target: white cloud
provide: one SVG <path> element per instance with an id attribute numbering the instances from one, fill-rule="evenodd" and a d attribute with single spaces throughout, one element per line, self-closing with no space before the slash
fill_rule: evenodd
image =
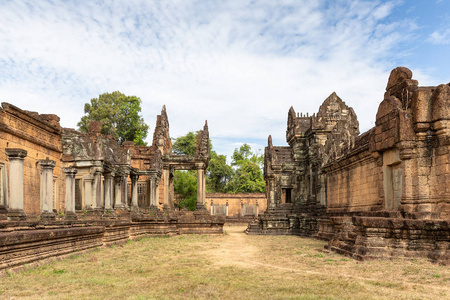
<path id="1" fill-rule="evenodd" d="M 329 2 L 323 1 L 237 1 L 102 1 L 92 2 L 64 1 L 11 1 L 0 4 L 0 101 L 10 102 L 24 109 L 60 115 L 62 126 L 75 127 L 83 112 L 84 103 L 104 92 L 119 90 L 126 94 L 139 96 L 143 101 L 143 116 L 152 129 L 163 104 L 167 105 L 172 136 L 176 137 L 201 128 L 207 118 L 214 147 L 220 153 L 223 149 L 229 157 L 236 142 L 251 140 L 253 146 L 264 145 L 268 135 L 272 134 L 275 144 L 284 144 L 287 112 L 291 104 L 299 112 L 316 112 L 324 99 L 334 91 L 349 105 L 354 107 L 360 121 L 361 131 L 369 129 L 373 124 L 378 104 L 382 99 L 389 72 L 394 66 L 391 62 L 392 57 L 399 55 L 398 46 L 409 38 L 414 24 L 410 21 L 390 21 L 386 20 L 398 2 L 348 1 Z"/>
<path id="2" fill-rule="evenodd" d="M 450 45 L 450 28 L 445 29 L 432 32 L 430 35 L 428 39 L 429 42 L 436 45 Z"/>

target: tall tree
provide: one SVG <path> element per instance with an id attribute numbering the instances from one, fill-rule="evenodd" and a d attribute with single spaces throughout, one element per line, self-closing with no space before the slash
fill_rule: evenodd
<path id="1" fill-rule="evenodd" d="M 233 193 L 250 193 L 265 192 L 265 184 L 261 168 L 263 163 L 263 156 L 251 152 L 251 147 L 247 144 L 243 144 L 240 148 L 235 150 L 232 156 L 232 164 L 236 169 L 232 178 L 226 187 L 226 191 Z"/>
<path id="2" fill-rule="evenodd" d="M 210 150 L 210 160 L 209 165 L 207 169 L 206 178 L 207 192 L 214 192 L 221 193 L 225 192 L 226 186 L 231 179 L 233 175 L 233 171 L 232 167 L 227 164 L 225 155 L 218 155 L 215 150 Z"/>
<path id="3" fill-rule="evenodd" d="M 175 204 L 179 206 L 180 208 L 184 208 L 190 210 L 195 210 L 196 206 L 197 198 L 197 180 L 196 176 L 195 171 L 189 170 L 176 170 L 174 176 L 174 184 L 175 200 Z"/>
<path id="4" fill-rule="evenodd" d="M 79 130 L 83 132 L 88 132 L 88 126 L 90 121 L 100 121 L 102 125 L 101 134 L 110 135 L 119 140 L 119 144 L 125 141 L 133 141 L 137 145 L 147 145 L 144 141 L 147 136 L 149 127 L 140 115 L 141 109 L 141 98 L 134 96 L 127 96 L 117 91 L 102 94 L 97 98 L 90 99 L 90 103 L 85 103 L 84 110 L 85 114 L 78 123 Z"/>
<path id="5" fill-rule="evenodd" d="M 176 154 L 191 155 L 195 155 L 197 144 L 197 136 L 199 132 L 199 131 L 195 132 L 190 132 L 187 134 L 183 136 L 176 138 L 172 144 L 172 151 Z"/>

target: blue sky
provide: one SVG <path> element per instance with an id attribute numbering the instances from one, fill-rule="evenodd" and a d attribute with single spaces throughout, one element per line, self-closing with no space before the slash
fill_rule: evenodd
<path id="1" fill-rule="evenodd" d="M 0 0 L 0 101 L 11 103 L 23 109 L 60 115 L 62 126 L 75 128 L 83 113 L 84 103 L 104 92 L 119 91 L 142 98 L 143 118 L 151 127 L 148 139 L 150 143 L 157 115 L 164 103 L 167 107 L 171 136 L 176 137 L 201 128 L 207 119 L 213 146 L 217 152 L 230 156 L 234 148 L 247 141 L 254 150 L 263 149 L 270 133 L 276 145 L 286 145 L 285 136 L 287 113 L 291 104 L 297 112 L 315 113 L 325 98 L 335 91 L 358 115 L 361 133 L 374 125 L 376 110 L 382 99 L 390 71 L 397 66 L 409 67 L 420 85 L 436 85 L 450 82 L 450 0 L 430 1 L 243 1 L 169 1 L 18 1 Z"/>

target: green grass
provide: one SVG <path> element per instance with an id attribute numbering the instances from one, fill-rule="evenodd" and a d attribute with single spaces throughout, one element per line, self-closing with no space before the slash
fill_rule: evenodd
<path id="1" fill-rule="evenodd" d="M 19 272 L 12 272 L 0 279 L 0 299 L 34 299 L 38 298 L 55 299 L 381 299 L 448 299 L 450 292 L 450 271 L 448 267 L 436 265 L 420 258 L 413 261 L 401 260 L 387 260 L 360 262 L 332 253 L 324 252 L 324 242 L 312 239 L 289 236 L 247 236 L 236 232 L 237 228 L 227 228 L 228 235 L 219 236 L 189 235 L 166 238 L 145 238 L 118 246 L 101 248 L 91 252 L 71 255 L 69 258 L 38 267 L 29 268 Z"/>

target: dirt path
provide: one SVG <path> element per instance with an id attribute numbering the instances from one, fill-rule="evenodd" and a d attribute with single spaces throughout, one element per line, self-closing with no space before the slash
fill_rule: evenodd
<path id="1" fill-rule="evenodd" d="M 246 226 L 226 226 L 223 231 L 227 233 L 219 242 L 215 249 L 209 249 L 204 254 L 212 259 L 213 266 L 231 266 L 233 265 L 248 268 L 266 268 L 292 272 L 301 272 L 298 269 L 274 264 L 267 262 L 262 262 L 262 249 L 258 248 L 258 243 L 251 243 L 251 238 L 244 233 Z M 307 273 L 316 274 L 320 274 L 319 272 L 307 271 Z M 306 272 L 303 269 L 302 272 Z"/>
<path id="2" fill-rule="evenodd" d="M 284 265 L 281 265 L 265 260 L 262 251 L 263 251 L 256 240 L 252 242 L 250 237 L 243 231 L 248 227 L 246 226 L 225 226 L 223 231 L 227 233 L 213 249 L 209 249 L 204 252 L 204 255 L 211 258 L 213 265 L 218 266 L 238 266 L 246 268 L 265 268 L 284 272 L 303 273 L 320 275 L 323 272 L 310 270 L 302 268 L 301 269 Z"/>
<path id="3" fill-rule="evenodd" d="M 257 247 L 253 246 L 246 240 L 247 236 L 244 232 L 247 226 L 228 226 L 223 229 L 228 233 L 219 242 L 218 248 L 209 250 L 206 251 L 205 255 L 212 258 L 213 265 L 222 266 L 237 265 L 249 268 L 255 267 L 255 256 L 258 252 Z"/>

